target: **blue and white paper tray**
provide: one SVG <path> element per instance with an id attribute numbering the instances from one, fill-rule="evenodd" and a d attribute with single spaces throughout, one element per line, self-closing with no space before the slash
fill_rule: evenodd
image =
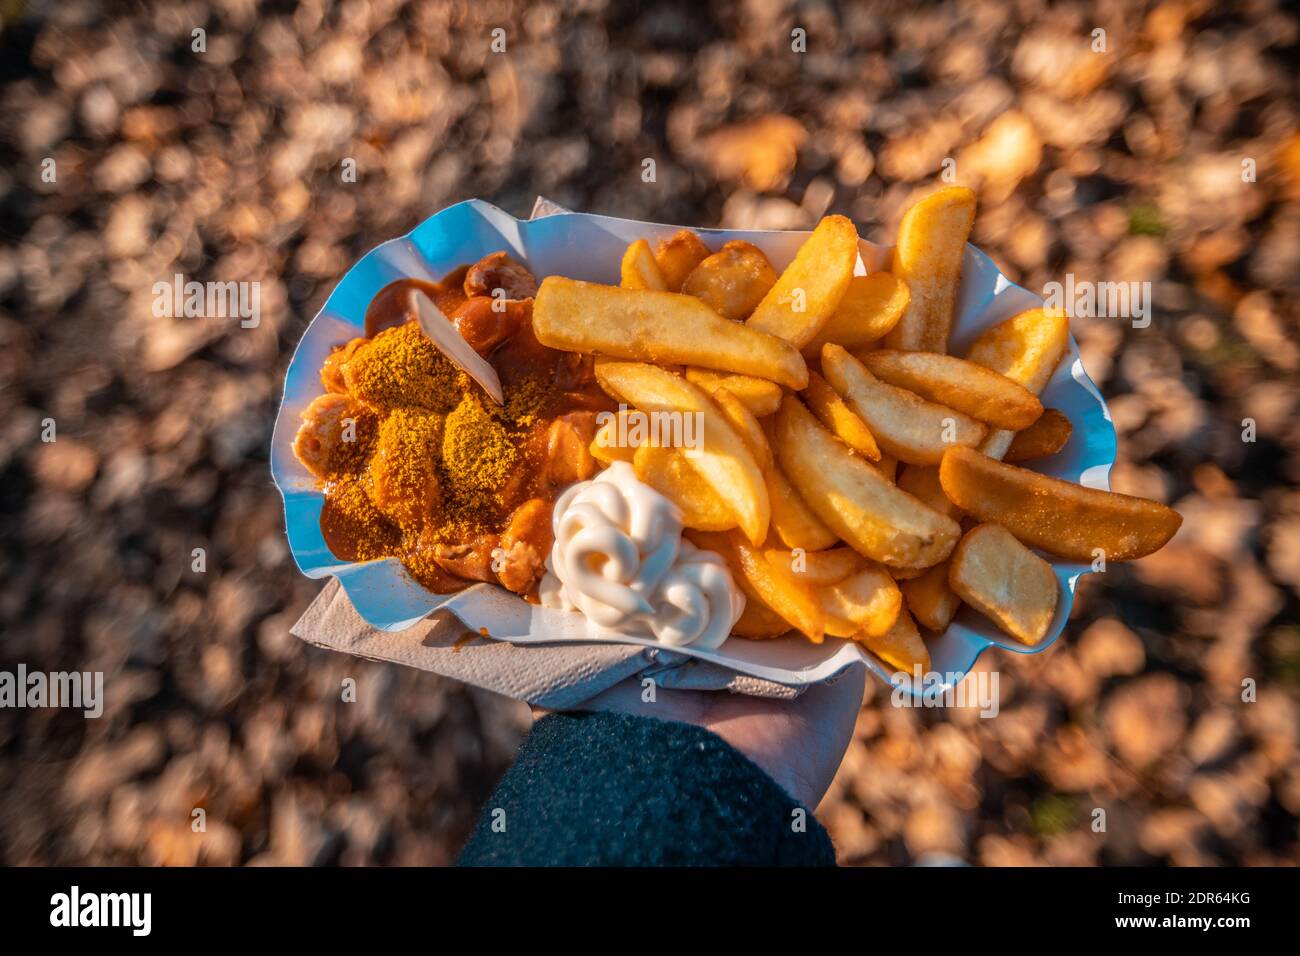
<path id="1" fill-rule="evenodd" d="M 328 552 L 318 524 L 324 498 L 311 475 L 298 463 L 291 450 L 301 411 L 320 393 L 319 368 L 332 348 L 362 333 L 367 303 L 384 285 L 403 277 L 436 279 L 491 252 L 505 249 L 541 278 L 555 274 L 609 284 L 618 283 L 621 257 L 628 243 L 644 237 L 655 243 L 682 227 L 564 211 L 521 222 L 486 202 L 470 199 L 435 214 L 410 233 L 371 250 L 348 271 L 304 333 L 288 369 L 271 450 L 272 475 L 284 499 L 287 536 L 294 559 L 304 574 L 314 578 L 337 577 L 359 614 L 377 629 L 402 631 L 434 610 L 449 610 L 471 630 L 486 628 L 491 637 L 524 644 L 579 640 L 655 646 L 653 641 L 602 633 L 577 614 L 531 605 L 496 585 L 477 584 L 453 595 L 434 595 L 416 584 L 396 559 L 359 563 L 341 561 Z M 1106 490 L 1116 451 L 1115 433 L 1106 404 L 1083 368 L 1073 337 L 1066 357 L 1041 396 L 1045 406 L 1061 409 L 1074 428 L 1068 445 L 1056 456 L 1029 464 L 1035 471 Z M 856 643 L 829 637 L 821 646 L 791 637 L 759 642 L 732 637 L 715 650 L 672 649 L 755 677 L 794 686 L 822 681 L 858 660 L 887 682 L 891 670 Z M 1018 653 L 1035 653 L 1054 643 L 1068 619 L 1077 579 L 1091 568 L 1050 558 L 1062 593 L 1047 637 L 1031 649 L 1006 636 L 974 610 L 965 606 L 945 633 L 928 639 L 934 672 L 966 674 L 983 651 L 991 646 Z M 952 339 L 953 354 L 960 354 L 981 331 L 1021 311 L 1043 304 L 1042 298 L 1010 282 L 982 252 L 967 245 Z M 717 230 L 692 227 L 712 250 L 731 240 L 746 240 L 761 248 L 780 272 L 810 233 L 802 231 Z M 887 268 L 890 248 L 862 241 L 861 254 L 867 272 Z"/>

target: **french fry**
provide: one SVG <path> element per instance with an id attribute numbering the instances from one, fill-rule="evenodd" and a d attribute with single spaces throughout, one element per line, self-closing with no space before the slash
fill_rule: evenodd
<path id="1" fill-rule="evenodd" d="M 732 570 L 738 584 L 749 596 L 765 605 L 816 644 L 822 643 L 825 631 L 825 615 L 812 592 L 790 573 L 769 563 L 760 550 L 751 547 L 738 530 L 722 534 L 692 533 L 691 540 L 698 546 L 720 554 Z"/>
<path id="2" fill-rule="evenodd" d="M 861 634 L 871 637 L 881 637 L 894 626 L 902 608 L 902 597 L 898 586 L 884 569 L 876 565 L 864 568 L 842 581 L 818 589 L 817 596 L 825 618 L 825 633 L 846 638 Z"/>
<path id="3" fill-rule="evenodd" d="M 782 392 L 781 387 L 773 381 L 746 375 L 721 373 L 697 367 L 688 367 L 685 371 L 686 378 L 710 393 L 718 387 L 725 387 L 745 404 L 755 417 L 762 418 L 774 413 L 780 403 Z"/>
<path id="4" fill-rule="evenodd" d="M 852 351 L 873 345 L 895 327 L 908 306 L 910 295 L 907 284 L 889 272 L 877 272 L 864 276 L 853 276 L 838 307 L 823 327 L 803 349 L 806 357 L 815 358 L 821 355 L 821 346 L 830 341 Z"/>
<path id="5" fill-rule="evenodd" d="M 982 333 L 968 349 L 966 359 L 997 372 L 1039 394 L 1047 384 L 1068 347 L 1069 335 L 1068 318 L 1062 311 L 1034 308 L 1017 314 Z"/>
<path id="6" fill-rule="evenodd" d="M 676 412 L 697 417 L 703 424 L 703 447 L 685 456 L 686 460 L 727 504 L 736 517 L 739 526 L 754 545 L 760 545 L 766 537 L 770 515 L 770 502 L 762 472 L 748 447 L 715 402 L 699 388 L 680 376 L 652 365 L 598 359 L 595 368 L 597 382 L 607 393 L 645 412 Z"/>
<path id="7" fill-rule="evenodd" d="M 754 640 L 771 639 L 791 632 L 791 625 L 765 605 L 758 600 L 747 596 L 746 605 L 740 617 L 733 627 L 732 633 L 736 636 Z"/>
<path id="8" fill-rule="evenodd" d="M 791 576 L 773 568 L 758 551 L 750 547 L 733 532 L 732 537 L 745 578 L 763 602 L 815 644 L 823 642 L 825 629 L 825 615 L 809 590 Z"/>
<path id="9" fill-rule="evenodd" d="M 939 562 L 949 555 L 961 532 L 957 523 L 931 509 L 893 485 L 817 422 L 816 418 L 797 399 L 787 395 L 775 418 L 773 448 L 780 466 L 811 510 L 830 528 L 863 555 L 893 567 L 925 567 Z"/>
<path id="10" fill-rule="evenodd" d="M 634 450 L 633 467 L 637 478 L 663 495 L 679 507 L 682 513 L 682 522 L 685 527 L 705 531 L 724 531 L 736 527 L 737 519 L 729 506 L 705 480 L 686 461 L 681 449 L 644 445 Z"/>
<path id="11" fill-rule="evenodd" d="M 1008 448 L 1003 460 L 1012 463 L 1048 457 L 1057 453 L 1067 444 L 1072 433 L 1072 426 L 1068 418 L 1057 409 L 1046 409 L 1041 417 L 1027 428 L 1017 433 Z"/>
<path id="12" fill-rule="evenodd" d="M 895 484 L 899 467 L 899 459 L 887 454 L 882 454 L 880 460 L 872 464 L 876 471 L 887 481 Z"/>
<path id="13" fill-rule="evenodd" d="M 656 262 L 665 281 L 668 291 L 679 292 L 686 277 L 697 265 L 710 255 L 710 249 L 689 229 L 682 229 L 668 239 L 659 241 L 655 254 Z"/>
<path id="14" fill-rule="evenodd" d="M 782 339 L 721 317 L 695 298 L 674 293 L 624 289 L 552 276 L 542 280 L 533 311 L 533 330 L 541 344 L 565 351 L 598 353 L 612 357 L 652 363 L 693 365 L 768 379 L 798 390 L 807 385 L 807 368 L 799 352 Z"/>
<path id="15" fill-rule="evenodd" d="M 975 446 L 982 440 L 986 432 L 985 426 L 964 414 L 948 407 L 929 402 L 912 392 L 880 381 L 856 359 L 840 346 L 829 343 L 823 347 L 822 371 L 834 389 L 854 412 L 865 421 L 883 451 L 909 464 L 938 464 L 947 448 L 953 445 Z"/>
<path id="16" fill-rule="evenodd" d="M 899 474 L 896 482 L 899 488 L 921 501 L 929 507 L 955 520 L 961 520 L 961 510 L 952 503 L 944 493 L 939 478 L 939 470 L 937 466 L 906 465 Z"/>
<path id="17" fill-rule="evenodd" d="M 901 582 L 910 580 L 919 577 L 927 572 L 930 568 L 910 568 L 892 567 L 888 569 L 892 577 L 897 581 Z"/>
<path id="18" fill-rule="evenodd" d="M 1007 530 L 996 524 L 982 524 L 967 532 L 955 550 L 949 567 L 949 584 L 958 596 L 996 623 L 1004 632 L 1027 645 L 1037 644 L 1049 629 L 1059 598 L 1059 587 L 1051 565 L 1024 546 Z"/>
<path id="19" fill-rule="evenodd" d="M 839 541 L 839 536 L 822 522 L 811 510 L 791 484 L 779 466 L 775 464 L 764 475 L 768 490 L 771 510 L 770 528 L 787 548 L 801 548 L 810 553 L 830 547 Z"/>
<path id="20" fill-rule="evenodd" d="M 629 245 L 621 262 L 620 286 L 625 289 L 642 290 L 667 291 L 667 284 L 651 251 L 648 241 L 641 239 Z"/>
<path id="21" fill-rule="evenodd" d="M 1016 430 L 1027 428 L 1041 416 L 1044 408 L 1036 395 L 1009 378 L 973 362 L 942 354 L 916 351 L 880 350 L 862 354 L 859 359 L 871 373 L 884 382 L 911 391 L 930 401 L 956 410 L 994 427 Z"/>
<path id="22" fill-rule="evenodd" d="M 828 321 L 840 303 L 851 280 L 858 257 L 858 236 L 853 223 L 844 216 L 824 217 L 798 251 L 794 259 L 764 297 L 746 323 L 750 328 L 776 335 L 800 349 L 807 344 Z"/>
<path id="23" fill-rule="evenodd" d="M 737 396 L 724 387 L 720 387 L 709 393 L 727 420 L 741 437 L 763 471 L 769 471 L 773 464 L 773 454 L 763 429 L 754 415 Z"/>
<path id="24" fill-rule="evenodd" d="M 900 612 L 893 626 L 884 635 L 874 636 L 861 631 L 853 638 L 864 645 L 886 664 L 904 672 L 913 673 L 918 664 L 923 673 L 930 669 L 931 660 L 929 652 L 910 613 L 904 608 Z"/>
<path id="25" fill-rule="evenodd" d="M 621 409 L 611 417 L 607 418 L 598 430 L 590 446 L 590 452 L 595 459 L 607 465 L 619 460 L 632 462 L 637 448 L 619 440 L 619 436 L 629 434 L 628 416 L 631 410 Z"/>
<path id="26" fill-rule="evenodd" d="M 948 583 L 950 559 L 925 570 L 917 577 L 901 582 L 900 587 L 908 608 L 918 622 L 929 630 L 941 632 L 947 629 L 961 604 L 961 600 Z"/>
<path id="27" fill-rule="evenodd" d="M 967 352 L 967 359 L 1008 377 L 1038 396 L 1044 390 L 1068 348 L 1069 340 L 1068 318 L 1062 311 L 1036 308 L 1018 314 L 987 330 L 978 337 Z M 1015 438 L 1011 430 L 993 430 L 984 440 L 978 450 L 996 459 L 1003 458 Z"/>
<path id="28" fill-rule="evenodd" d="M 820 551 L 796 551 L 765 547 L 763 551 L 764 556 L 775 566 L 789 570 L 802 582 L 811 586 L 821 586 L 834 584 L 867 567 L 868 560 L 849 547 L 832 548 Z"/>
<path id="29" fill-rule="evenodd" d="M 743 241 L 728 241 L 718 252 L 711 255 L 697 265 L 681 284 L 681 292 L 699 298 L 725 318 L 738 321 L 748 318 L 777 280 L 777 274 L 763 252 L 751 243 Z"/>
<path id="30" fill-rule="evenodd" d="M 950 447 L 940 466 L 940 480 L 946 496 L 964 511 L 983 522 L 998 523 L 1024 543 L 1064 558 L 1091 563 L 1099 552 L 1107 560 L 1126 560 L 1141 557 L 1158 550 L 1176 533 L 1183 519 L 1177 512 L 1155 501 L 1080 486 L 997 461 L 970 448 Z"/>
<path id="31" fill-rule="evenodd" d="M 846 405 L 821 375 L 810 370 L 808 387 L 801 393 L 808 406 L 827 428 L 852 448 L 872 461 L 879 461 L 882 454 L 867 424 Z"/>
<path id="32" fill-rule="evenodd" d="M 888 348 L 946 353 L 965 246 L 975 219 L 975 194 L 969 188 L 953 186 L 941 189 L 915 203 L 903 216 L 890 270 L 908 285 L 910 301 L 902 317 L 884 339 Z"/>

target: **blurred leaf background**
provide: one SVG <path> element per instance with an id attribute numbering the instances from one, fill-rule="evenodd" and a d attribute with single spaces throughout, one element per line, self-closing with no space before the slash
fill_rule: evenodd
<path id="1" fill-rule="evenodd" d="M 1076 319 L 1072 327 L 1121 433 L 1114 487 L 1168 501 L 1187 516 L 1182 532 L 1161 554 L 1085 578 L 1068 633 L 1044 655 L 985 655 L 1001 679 L 1001 715 L 894 709 L 880 688 L 867 698 L 844 767 L 820 813 L 845 864 L 1296 864 L 1299 852 L 1300 480 L 1300 137 L 1296 92 L 1300 29 L 1294 9 L 1274 2 L 933 3 L 338 2 L 34 0 L 0 5 L 0 659 L 39 668 L 106 671 L 108 709 L 97 722 L 66 711 L 0 709 L 0 860 L 5 863 L 290 864 L 447 864 L 528 725 L 522 707 L 425 674 L 314 650 L 287 634 L 318 588 L 294 570 L 265 456 L 283 370 L 299 335 L 344 270 L 364 252 L 457 200 L 479 196 L 526 217 L 538 192 L 579 210 L 704 226 L 805 228 L 827 211 L 851 215 L 868 238 L 891 243 L 902 208 L 938 182 L 946 159 L 981 198 L 973 241 L 1029 289 L 1071 273 L 1080 281 L 1151 281 L 1156 315 L 1146 330 L 1116 319 Z M 262 281 L 262 324 L 153 317 L 151 285 L 178 272 L 196 280 Z M 357 679 L 358 703 L 339 701 L 344 678 Z M 44 418 L 57 420 L 58 442 L 39 441 Z M 189 570 L 195 547 L 207 549 L 207 573 Z M 190 831 L 193 808 L 206 810 L 207 833 Z M 343 159 L 356 159 L 358 182 L 341 180 Z M 506 52 L 489 50 L 495 28 L 505 30 Z M 1257 682 L 1258 700 L 1242 702 L 1244 679 Z M 806 53 L 791 50 L 794 29 L 806 31 Z"/>

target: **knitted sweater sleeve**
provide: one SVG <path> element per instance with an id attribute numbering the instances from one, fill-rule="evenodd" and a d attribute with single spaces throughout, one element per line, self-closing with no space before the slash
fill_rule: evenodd
<path id="1" fill-rule="evenodd" d="M 537 723 L 488 803 L 460 859 L 460 865 L 586 865 L 609 866 L 696 865 L 835 865 L 830 837 L 813 816 L 755 764 L 712 732 L 690 724 L 617 714 L 551 714 Z"/>

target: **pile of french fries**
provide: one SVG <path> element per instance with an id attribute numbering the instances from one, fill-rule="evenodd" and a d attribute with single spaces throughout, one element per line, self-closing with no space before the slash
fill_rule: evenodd
<path id="1" fill-rule="evenodd" d="M 844 216 L 826 216 L 779 275 L 757 246 L 733 240 L 714 252 L 687 229 L 652 248 L 644 238 L 627 247 L 618 288 L 554 276 L 544 279 L 536 299 L 533 328 L 542 344 L 594 356 L 600 387 L 631 410 L 695 414 L 704 425 L 702 448 L 619 447 L 610 434 L 598 434 L 591 451 L 600 461 L 629 460 L 639 478 L 679 505 L 690 540 L 723 556 L 749 601 L 733 633 L 754 640 L 796 632 L 817 644 L 827 635 L 859 641 L 893 668 L 930 667 L 923 632 L 943 632 L 965 602 L 1017 640 L 1032 646 L 1048 634 L 1061 587 L 1051 566 L 1036 550 L 1077 562 L 1139 558 L 1163 546 L 1182 523 L 1179 514 L 1156 502 L 1077 486 L 1010 464 L 1056 454 L 1071 437 L 1070 421 L 1038 399 L 1068 348 L 1068 319 L 1041 308 L 1020 313 L 983 333 L 962 358 L 947 353 L 963 253 L 974 220 L 975 195 L 953 186 L 918 201 L 903 217 L 890 271 L 864 275 L 856 228 Z"/>

